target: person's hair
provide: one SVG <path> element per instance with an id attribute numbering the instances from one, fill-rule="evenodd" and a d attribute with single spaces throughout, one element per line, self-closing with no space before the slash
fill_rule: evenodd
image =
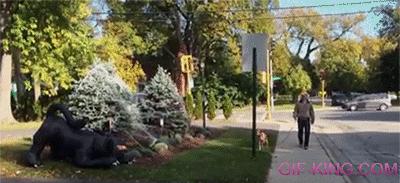
<path id="1" fill-rule="evenodd" d="M 307 93 L 302 93 L 300 96 L 299 102 L 301 103 L 305 101 L 304 100 L 308 103 L 310 103 L 310 101 L 309 101 Z"/>

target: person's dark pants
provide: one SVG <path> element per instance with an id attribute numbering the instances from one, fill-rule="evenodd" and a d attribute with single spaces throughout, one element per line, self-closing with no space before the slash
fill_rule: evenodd
<path id="1" fill-rule="evenodd" d="M 302 144 L 303 144 L 303 128 L 305 131 L 305 137 L 304 146 L 308 147 L 310 134 L 310 119 L 308 118 L 298 118 L 298 135 L 299 143 Z"/>

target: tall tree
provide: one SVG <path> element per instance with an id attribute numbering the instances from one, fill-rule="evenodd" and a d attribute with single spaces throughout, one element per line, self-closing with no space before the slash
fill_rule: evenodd
<path id="1" fill-rule="evenodd" d="M 345 16 L 335 17 L 325 17 L 321 16 L 316 10 L 311 9 L 307 10 L 301 9 L 295 9 L 283 14 L 294 18 L 283 19 L 286 26 L 286 30 L 289 34 L 290 39 L 288 40 L 288 44 L 293 43 L 298 43 L 297 44 L 294 54 L 302 59 L 309 61 L 312 53 L 316 51 L 323 46 L 323 45 L 333 41 L 337 41 L 344 38 L 350 34 L 360 35 L 361 33 L 358 26 L 365 19 L 364 15 Z M 298 16 L 310 16 L 310 18 L 295 18 Z"/>
<path id="2" fill-rule="evenodd" d="M 386 54 L 393 51 L 396 47 L 396 43 L 386 37 L 377 37 L 363 36 L 360 43 L 362 47 L 362 59 L 364 60 L 367 67 L 366 69 L 368 80 L 368 90 L 372 92 L 375 91 L 382 91 L 383 88 L 382 85 L 383 84 L 380 77 L 381 69 L 380 65 L 382 64 L 381 57 Z"/>
<path id="3" fill-rule="evenodd" d="M 10 25 L 12 2 L 10 1 L 1 1 L 0 4 L 0 61 L 0 122 L 9 121 L 15 121 L 11 111 L 11 95 L 10 97 L 11 89 L 12 63 L 10 52 L 6 52 L 6 50 L 2 49 L 4 46 L 2 40 L 4 39 L 6 30 Z"/>
<path id="4" fill-rule="evenodd" d="M 271 58 L 270 58 L 272 61 L 274 71 L 274 75 L 283 76 L 287 76 L 292 66 L 291 60 L 291 56 L 286 46 L 283 42 L 281 42 L 277 44 L 272 52 Z"/>
<path id="5" fill-rule="evenodd" d="M 394 50 L 386 53 L 381 56 L 380 60 L 379 71 L 378 76 L 380 80 L 382 88 L 380 90 L 384 92 L 391 91 L 397 92 L 398 98 L 399 96 L 400 89 L 399 70 L 400 64 L 399 51 L 399 47 L 398 47 Z"/>
<path id="6" fill-rule="evenodd" d="M 357 42 L 353 40 L 337 40 L 339 41 L 332 42 L 326 45 L 321 51 L 321 57 L 317 64 L 318 69 L 323 69 L 327 75 L 326 77 L 327 85 L 327 90 L 332 91 L 343 91 L 347 92 L 356 91 L 362 91 L 366 89 L 366 81 L 367 77 L 366 72 L 366 63 L 362 61 L 362 46 Z"/>
<path id="7" fill-rule="evenodd" d="M 144 73 L 139 63 L 136 62 L 134 56 L 133 58 L 133 53 L 147 53 L 148 47 L 142 37 L 138 36 L 136 31 L 130 22 L 125 22 L 119 21 L 115 22 L 109 21 L 103 24 L 104 33 L 102 37 L 97 40 L 97 55 L 103 60 L 110 60 L 116 66 L 118 75 L 127 83 L 131 90 L 136 90 L 136 86 L 140 80 L 144 78 Z"/>
<path id="8" fill-rule="evenodd" d="M 52 96 L 56 95 L 59 89 L 69 89 L 73 81 L 84 74 L 93 59 L 94 47 L 91 34 L 92 31 L 86 20 L 90 13 L 89 0 L 57 1 L 51 1 L 39 0 L 37 1 L 19 1 L 15 7 L 11 21 L 11 25 L 4 41 L 4 48 L 8 50 L 19 50 L 21 54 L 21 71 L 34 81 L 36 93 L 44 93 L 45 95 Z M 26 79 L 25 84 L 28 90 L 33 86 L 30 81 Z"/>
<path id="9" fill-rule="evenodd" d="M 285 41 L 288 48 L 293 48 L 290 53 L 295 64 L 300 63 L 312 79 L 313 88 L 317 88 L 319 84 L 319 80 L 317 74 L 315 66 L 312 62 L 312 55 L 329 43 L 339 41 L 349 35 L 360 35 L 362 34 L 359 28 L 359 24 L 366 18 L 362 15 L 331 17 L 327 17 L 321 16 L 316 10 L 310 9 L 294 9 L 284 13 L 280 16 L 294 17 L 292 18 L 287 18 L 282 21 L 284 25 L 281 29 L 281 36 Z M 304 17 L 297 17 L 299 16 L 306 16 Z"/>
<path id="10" fill-rule="evenodd" d="M 385 6 L 382 6 L 377 12 L 377 14 L 381 15 L 382 17 L 379 22 L 379 24 L 381 28 L 379 29 L 379 33 L 381 37 L 386 37 L 390 38 L 394 41 L 398 41 L 400 37 L 400 9 L 397 4 L 397 8 L 395 4 L 389 4 Z"/>
<path id="11" fill-rule="evenodd" d="M 397 1 L 397 5 L 391 4 L 382 7 L 378 13 L 382 15 L 382 18 L 379 23 L 380 27 L 381 27 L 379 32 L 381 37 L 391 42 L 396 45 L 396 48 L 381 55 L 380 60 L 378 75 L 382 85 L 383 90 L 388 91 L 393 91 L 397 92 L 398 101 L 400 101 L 400 85 L 399 81 L 400 45 L 400 9 Z"/>
<path id="12" fill-rule="evenodd" d="M 191 54 L 209 63 L 226 60 L 231 60 L 238 66 L 240 62 L 240 54 L 238 46 L 239 32 L 266 32 L 271 33 L 273 29 L 273 25 L 272 20 L 267 8 L 273 5 L 277 1 L 261 0 L 251 2 L 242 0 L 230 1 L 175 1 L 171 0 L 157 1 L 126 1 L 108 0 L 112 14 L 110 15 L 116 20 L 127 20 L 135 27 L 139 35 L 145 40 L 157 35 L 158 40 L 165 40 L 154 53 L 156 54 L 156 58 L 150 58 L 154 60 L 161 59 L 170 63 L 162 65 L 170 66 L 169 68 L 176 82 L 180 75 L 179 64 L 179 58 L 181 54 Z M 227 57 L 221 57 L 219 54 L 221 50 L 225 51 Z M 143 57 L 142 63 L 150 57 Z M 252 8 L 256 9 L 253 11 L 248 11 Z M 239 67 L 232 67 L 233 70 Z"/>

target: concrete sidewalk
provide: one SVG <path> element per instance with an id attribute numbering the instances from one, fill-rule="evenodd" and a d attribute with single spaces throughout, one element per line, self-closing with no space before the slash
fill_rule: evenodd
<path id="1" fill-rule="evenodd" d="M 313 182 L 334 183 L 349 182 L 347 177 L 333 174 L 323 175 L 318 171 L 311 171 L 320 169 L 324 173 L 324 162 L 336 162 L 329 155 L 328 157 L 329 152 L 327 152 L 323 145 L 319 141 L 316 129 L 313 125 L 311 128 L 312 133 L 310 138 L 309 149 L 305 150 L 298 145 L 297 130 L 297 123 L 293 122 L 273 122 L 279 124 L 279 133 L 277 143 L 273 157 L 272 163 L 266 183 L 279 183 L 286 182 L 284 183 L 305 182 Z M 299 163 L 303 163 L 303 170 L 299 173 L 297 168 Z M 313 162 L 316 165 L 313 170 Z M 315 168 L 320 164 L 319 168 Z"/>

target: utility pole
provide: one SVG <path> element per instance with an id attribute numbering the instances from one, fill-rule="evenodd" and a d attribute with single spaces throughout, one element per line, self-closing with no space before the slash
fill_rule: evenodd
<path id="1" fill-rule="evenodd" d="M 271 59 L 269 62 L 269 65 L 266 67 L 269 69 L 270 79 L 270 92 L 271 100 L 270 98 L 271 102 L 271 111 L 275 110 L 274 109 L 274 103 L 273 88 L 274 84 L 272 83 L 274 83 L 273 78 L 272 61 Z M 272 41 L 271 39 L 271 43 L 272 45 Z M 271 50 L 272 52 L 272 48 L 271 46 Z"/>
<path id="2" fill-rule="evenodd" d="M 325 107 L 325 84 L 326 74 L 324 69 L 320 69 L 319 74 L 320 74 L 321 86 L 320 97 L 321 95 L 321 101 L 322 107 Z"/>
<path id="3" fill-rule="evenodd" d="M 202 76 L 201 75 L 202 88 L 201 86 L 202 90 L 201 92 L 202 94 L 202 116 L 203 124 L 203 128 L 206 128 L 206 106 L 205 102 L 207 98 L 206 99 L 205 82 L 205 59 L 204 61 L 200 63 L 201 74 Z"/>
<path id="4" fill-rule="evenodd" d="M 266 114 L 267 112 L 266 118 L 267 120 L 271 120 L 272 119 L 271 108 L 271 95 L 270 88 L 271 90 L 270 83 L 271 85 L 270 78 L 271 80 L 269 67 L 270 63 L 270 50 L 267 49 L 267 61 L 266 78 L 266 90 L 267 88 L 266 97 Z"/>
<path id="5" fill-rule="evenodd" d="M 321 86 L 322 84 L 321 88 L 322 92 L 321 90 L 321 95 L 322 99 L 321 100 L 322 104 L 322 108 L 326 107 L 325 106 L 325 99 L 324 101 L 325 97 L 325 82 L 324 78 L 321 82 Z"/>

